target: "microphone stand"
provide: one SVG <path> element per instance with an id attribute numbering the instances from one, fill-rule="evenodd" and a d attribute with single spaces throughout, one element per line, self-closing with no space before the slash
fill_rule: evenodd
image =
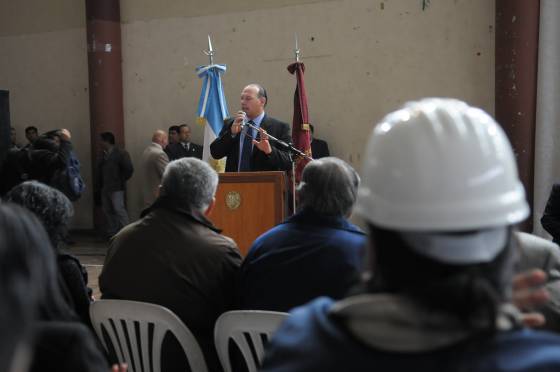
<path id="1" fill-rule="evenodd" d="M 315 160 L 310 156 L 296 148 L 290 143 L 287 143 L 267 133 L 266 134 L 268 139 L 279 145 L 283 151 L 291 153 L 290 155 L 294 154 L 310 161 Z M 242 124 L 242 127 L 246 126 L 258 131 L 262 132 L 263 130 L 247 122 Z M 247 132 L 244 134 L 255 140 L 258 140 Z"/>
<path id="2" fill-rule="evenodd" d="M 315 160 L 310 156 L 296 148 L 290 143 L 287 143 L 267 133 L 266 134 L 269 140 L 271 140 L 280 146 L 280 150 L 288 153 L 292 167 L 292 183 L 291 187 L 292 201 L 292 215 L 296 213 L 296 179 L 295 181 L 296 158 L 294 158 L 294 154 L 310 161 Z M 242 125 L 242 129 L 246 126 L 255 130 L 262 133 L 262 129 L 255 126 L 244 120 Z M 258 140 L 250 134 L 246 130 L 244 134 L 254 140 Z"/>

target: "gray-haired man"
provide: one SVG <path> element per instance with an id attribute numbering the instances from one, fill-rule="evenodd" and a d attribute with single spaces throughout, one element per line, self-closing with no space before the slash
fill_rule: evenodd
<path id="1" fill-rule="evenodd" d="M 366 239 L 365 235 L 359 228 L 348 221 L 356 200 L 359 177 L 352 167 L 342 160 L 332 157 L 326 157 L 309 163 L 305 168 L 297 192 L 300 210 L 281 224 L 261 235 L 253 244 L 242 265 L 238 292 L 238 304 L 239 308 L 280 311 L 288 311 L 294 307 L 302 305 L 319 296 L 328 296 L 340 299 L 359 278 Z"/>
<path id="2" fill-rule="evenodd" d="M 141 301 L 158 304 L 168 308 L 176 314 L 194 334 L 203 350 L 210 370 L 220 368 L 213 344 L 213 329 L 215 321 L 220 314 L 232 308 L 234 279 L 237 273 L 241 259 L 237 246 L 232 239 L 222 236 L 207 218 L 216 203 L 214 197 L 218 182 L 217 173 L 206 163 L 194 158 L 184 158 L 169 163 L 163 175 L 160 196 L 149 208 L 144 211 L 140 220 L 125 227 L 113 238 L 99 281 L 102 297 Z M 165 357 L 162 370 L 177 367 L 176 357 Z M 165 363 L 176 364 L 171 366 Z"/>

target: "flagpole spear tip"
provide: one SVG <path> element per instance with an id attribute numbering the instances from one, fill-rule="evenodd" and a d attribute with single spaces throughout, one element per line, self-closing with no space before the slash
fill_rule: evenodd
<path id="1" fill-rule="evenodd" d="M 294 34 L 295 40 L 295 50 L 294 48 L 295 58 L 296 62 L 300 62 L 300 49 L 299 49 L 297 33 Z"/>
<path id="2" fill-rule="evenodd" d="M 213 65 L 214 63 L 213 57 L 214 55 L 214 51 L 213 49 L 210 35 L 208 35 L 208 50 L 204 50 L 203 53 L 209 57 L 209 61 L 210 65 Z"/>

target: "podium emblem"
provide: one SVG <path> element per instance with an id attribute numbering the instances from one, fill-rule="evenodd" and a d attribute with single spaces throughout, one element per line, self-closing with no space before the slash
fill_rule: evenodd
<path id="1" fill-rule="evenodd" d="M 238 208 L 240 206 L 241 202 L 241 196 L 239 192 L 235 191 L 231 191 L 226 194 L 225 201 L 227 206 L 230 210 L 234 210 Z"/>

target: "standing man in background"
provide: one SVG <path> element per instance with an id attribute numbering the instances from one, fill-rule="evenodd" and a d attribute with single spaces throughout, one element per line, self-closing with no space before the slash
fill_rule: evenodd
<path id="1" fill-rule="evenodd" d="M 38 130 L 36 127 L 32 126 L 29 126 L 25 128 L 25 135 L 30 144 L 26 145 L 26 147 L 28 147 L 32 146 L 34 142 L 38 139 L 39 135 L 38 134 Z"/>
<path id="2" fill-rule="evenodd" d="M 186 157 L 194 157 L 202 160 L 203 146 L 190 142 L 191 135 L 191 131 L 190 127 L 186 124 L 181 124 L 179 127 L 179 137 L 178 135 L 179 142 L 174 144 L 169 144 L 167 152 L 171 161 L 179 159 Z"/>
<path id="3" fill-rule="evenodd" d="M 311 123 L 310 125 L 311 133 L 311 145 L 312 157 L 315 159 L 319 159 L 325 157 L 329 157 L 330 153 L 329 148 L 327 142 L 314 136 L 314 127 Z"/>
<path id="4" fill-rule="evenodd" d="M 142 187 L 144 206 L 147 207 L 153 203 L 157 197 L 158 193 L 158 189 L 166 166 L 169 162 L 168 156 L 163 149 L 167 146 L 167 134 L 161 130 L 154 131 L 152 138 L 152 142 L 144 151 L 142 155 L 142 166 L 144 171 Z"/>
<path id="5" fill-rule="evenodd" d="M 106 235 L 109 238 L 116 234 L 120 229 L 129 223 L 129 219 L 125 204 L 125 189 L 126 181 L 131 178 L 133 171 L 133 166 L 128 152 L 115 146 L 115 138 L 113 133 L 109 132 L 105 132 L 100 134 L 103 153 L 98 165 L 96 185 L 96 190 L 100 195 L 102 208 L 106 218 Z"/>
<path id="6" fill-rule="evenodd" d="M 10 150 L 19 150 L 20 146 L 17 143 L 17 136 L 16 131 L 14 127 L 10 127 L 10 140 L 11 142 L 10 146 Z"/>
<path id="7" fill-rule="evenodd" d="M 277 143 L 270 144 L 267 133 L 287 143 L 291 142 L 290 128 L 288 124 L 268 116 L 264 111 L 268 98 L 265 90 L 260 84 L 250 84 L 244 88 L 241 94 L 241 110 L 232 118 L 225 119 L 223 128 L 218 137 L 210 146 L 212 157 L 220 159 L 227 155 L 226 172 L 257 171 L 290 170 L 291 165 L 289 154 L 283 151 Z M 259 131 L 244 125 L 244 119 L 250 124 L 260 129 Z"/>

